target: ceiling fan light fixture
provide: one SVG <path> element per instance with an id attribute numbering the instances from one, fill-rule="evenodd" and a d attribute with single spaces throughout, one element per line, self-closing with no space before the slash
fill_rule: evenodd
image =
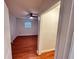
<path id="1" fill-rule="evenodd" d="M 31 16 L 30 18 L 29 16 L 29 19 L 33 19 L 35 18 Z"/>

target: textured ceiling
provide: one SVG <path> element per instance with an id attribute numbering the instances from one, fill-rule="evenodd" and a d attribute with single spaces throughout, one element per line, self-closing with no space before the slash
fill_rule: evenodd
<path id="1" fill-rule="evenodd" d="M 10 13 L 17 17 L 22 17 L 27 15 L 29 11 L 34 11 L 40 14 L 41 13 L 45 11 L 53 5 L 59 1 L 60 0 L 5 0 L 6 3 L 9 9 Z"/>

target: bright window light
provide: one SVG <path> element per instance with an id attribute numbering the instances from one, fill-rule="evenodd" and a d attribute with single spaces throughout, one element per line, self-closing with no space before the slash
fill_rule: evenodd
<path id="1" fill-rule="evenodd" d="M 24 26 L 26 27 L 24 28 L 28 28 L 27 29 L 32 27 L 32 21 L 25 21 Z"/>

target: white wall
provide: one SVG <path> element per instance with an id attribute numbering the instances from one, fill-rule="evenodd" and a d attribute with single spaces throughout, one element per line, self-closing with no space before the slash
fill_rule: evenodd
<path id="1" fill-rule="evenodd" d="M 9 16 L 10 20 L 10 29 L 11 37 L 11 41 L 13 41 L 16 37 L 17 36 L 16 33 L 17 32 L 16 29 L 16 18 L 12 15 L 10 13 L 10 18 Z"/>
<path id="2" fill-rule="evenodd" d="M 56 38 L 57 34 L 58 21 L 59 13 L 60 5 L 59 5 L 55 7 L 50 10 L 49 10 L 41 15 L 40 28 L 39 41 L 38 45 L 39 43 L 38 51 L 39 49 L 39 54 L 42 54 L 40 53 L 45 52 L 55 49 Z"/>
<path id="3" fill-rule="evenodd" d="M 4 55 L 4 59 L 12 59 L 11 48 L 11 40 L 10 33 L 10 29 L 9 16 L 8 9 L 5 3 L 4 5 L 4 53 L 5 51 Z"/>
<path id="4" fill-rule="evenodd" d="M 34 35 L 38 35 L 38 21 L 34 20 L 32 22 L 32 28 L 28 29 L 27 30 L 24 26 L 24 22 L 27 21 L 22 19 L 18 19 L 17 18 L 16 23 L 17 35 L 19 36 L 23 36 Z"/>

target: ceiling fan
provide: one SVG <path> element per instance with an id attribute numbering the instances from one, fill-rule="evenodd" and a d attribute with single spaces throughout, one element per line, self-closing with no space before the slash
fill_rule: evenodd
<path id="1" fill-rule="evenodd" d="M 19 17 L 19 18 L 24 19 L 28 18 L 31 19 L 37 19 L 38 17 L 38 13 L 34 12 L 24 12 L 25 15 L 23 17 Z"/>
<path id="2" fill-rule="evenodd" d="M 29 13 L 29 16 L 32 17 L 38 18 L 38 14 L 33 13 Z"/>

